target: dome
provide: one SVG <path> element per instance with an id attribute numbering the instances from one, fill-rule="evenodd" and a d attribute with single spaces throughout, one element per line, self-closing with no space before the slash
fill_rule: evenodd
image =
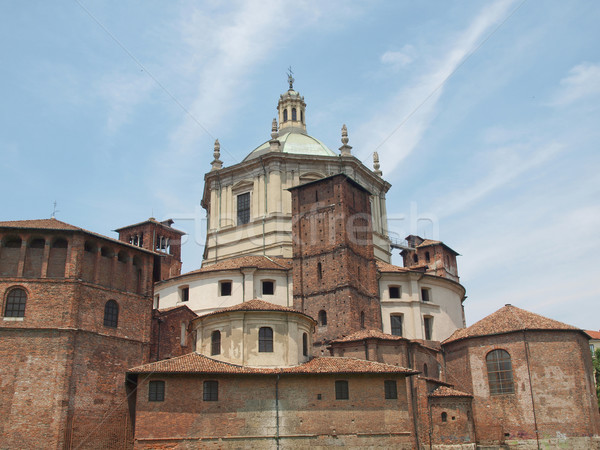
<path id="1" fill-rule="evenodd" d="M 319 140 L 307 134 L 298 132 L 291 131 L 283 134 L 276 138 L 280 141 L 281 147 L 281 152 L 290 154 L 294 154 L 316 156 L 338 156 Z M 270 143 L 267 141 L 251 152 L 244 160 L 245 161 L 258 157 L 270 151 Z"/>

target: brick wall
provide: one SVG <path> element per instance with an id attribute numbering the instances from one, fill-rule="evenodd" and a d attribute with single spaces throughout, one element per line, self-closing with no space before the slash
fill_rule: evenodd
<path id="1" fill-rule="evenodd" d="M 317 319 L 321 310 L 327 312 L 327 325 L 318 326 L 315 335 L 315 345 L 320 346 L 329 340 L 363 329 L 381 329 L 381 311 L 379 303 L 376 267 L 373 252 L 370 206 L 368 193 L 342 174 L 292 189 L 293 220 L 292 231 L 294 236 L 293 249 L 294 307 Z"/>
<path id="2" fill-rule="evenodd" d="M 559 435 L 569 437 L 590 437 L 599 433 L 600 420 L 593 393 L 593 381 L 591 377 L 590 356 L 586 338 L 578 331 L 529 331 L 503 335 L 474 338 L 446 345 L 449 378 L 460 380 L 463 390 L 471 385 L 474 396 L 473 410 L 478 439 L 481 443 L 494 443 L 536 439 L 536 422 L 540 439 L 552 439 Z M 494 349 L 505 349 L 511 356 L 514 381 L 514 394 L 490 395 L 485 356 Z M 462 358 L 462 364 L 470 368 L 455 372 Z"/>
<path id="3" fill-rule="evenodd" d="M 196 338 L 195 334 L 192 330 L 191 321 L 198 316 L 190 309 L 186 305 L 165 311 L 154 310 L 152 316 L 152 336 L 150 360 L 155 361 L 187 354 L 194 350 Z M 185 327 L 185 336 L 182 342 L 182 327 Z"/>
<path id="4" fill-rule="evenodd" d="M 404 377 L 396 375 L 338 375 L 282 376 L 278 382 L 275 376 L 207 377 L 187 375 L 162 377 L 155 375 L 148 377 L 140 375 L 138 382 L 136 430 L 136 448 L 158 448 L 180 444 L 191 446 L 207 446 L 212 443 L 221 448 L 239 447 L 242 443 L 245 448 L 272 448 L 276 446 L 276 435 L 279 428 L 280 444 L 287 448 L 304 448 L 317 445 L 359 446 L 372 445 L 397 448 L 413 448 L 413 423 L 409 414 Z M 148 384 L 149 380 L 166 380 L 165 402 L 148 402 Z M 203 380 L 219 381 L 219 400 L 215 402 L 202 401 Z M 349 382 L 349 400 L 335 400 L 335 381 L 341 379 Z M 398 399 L 384 399 L 384 379 L 397 379 Z M 278 399 L 278 413 L 276 402 L 276 388 Z"/>

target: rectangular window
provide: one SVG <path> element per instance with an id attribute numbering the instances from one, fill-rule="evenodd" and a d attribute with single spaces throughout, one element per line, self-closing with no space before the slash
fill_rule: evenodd
<path id="1" fill-rule="evenodd" d="M 259 352 L 273 352 L 273 332 L 272 328 L 268 327 L 261 327 L 259 330 Z"/>
<path id="2" fill-rule="evenodd" d="M 398 398 L 397 393 L 397 384 L 396 380 L 384 380 L 385 399 L 396 399 Z"/>
<path id="3" fill-rule="evenodd" d="M 392 315 L 390 316 L 391 324 L 391 334 L 397 336 L 402 336 L 402 331 L 403 333 L 402 326 L 402 319 L 403 319 L 402 315 Z"/>
<path id="4" fill-rule="evenodd" d="M 237 225 L 248 224 L 250 217 L 250 193 L 245 193 L 237 196 Z"/>
<path id="5" fill-rule="evenodd" d="M 232 290 L 232 282 L 230 281 L 221 281 L 220 284 L 220 295 L 223 296 L 231 296 Z"/>
<path id="6" fill-rule="evenodd" d="M 149 381 L 149 388 L 148 401 L 164 401 L 165 391 L 165 381 Z"/>
<path id="7" fill-rule="evenodd" d="M 424 317 L 424 322 L 425 340 L 432 340 L 432 326 L 433 318 L 431 317 Z"/>
<path id="8" fill-rule="evenodd" d="M 401 298 L 401 287 L 397 286 L 390 286 L 389 289 L 389 298 L 392 299 L 397 299 Z"/>
<path id="9" fill-rule="evenodd" d="M 262 294 L 265 295 L 274 295 L 274 282 L 272 281 L 263 281 L 262 284 Z"/>
<path id="10" fill-rule="evenodd" d="M 336 400 L 340 400 L 349 399 L 349 396 L 348 381 L 344 380 L 338 380 L 336 381 L 335 382 L 335 388 Z"/>
<path id="11" fill-rule="evenodd" d="M 218 381 L 214 381 L 204 381 L 203 386 L 203 401 L 218 401 Z"/>
<path id="12" fill-rule="evenodd" d="M 421 295 L 423 303 L 424 302 L 429 302 L 430 300 L 430 289 L 426 288 L 422 288 L 421 291 Z"/>
<path id="13" fill-rule="evenodd" d="M 182 287 L 180 292 L 181 302 L 185 302 L 189 301 L 189 287 Z"/>

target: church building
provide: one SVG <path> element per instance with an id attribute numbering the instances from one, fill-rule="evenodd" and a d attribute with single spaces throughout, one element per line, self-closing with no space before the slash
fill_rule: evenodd
<path id="1" fill-rule="evenodd" d="M 467 328 L 463 308 L 466 290 L 460 283 L 456 251 L 444 243 L 411 234 L 401 246 L 403 267 L 391 264 L 392 244 L 386 222 L 386 194 L 392 186 L 384 180 L 377 153 L 371 170 L 352 154 L 347 127 L 342 126 L 340 150 L 334 151 L 307 132 L 307 105 L 289 77 L 289 89 L 279 97 L 269 139 L 253 149 L 240 163 L 224 168 L 216 140 L 201 202 L 209 220 L 202 267 L 181 274 L 181 233 L 172 221 L 151 219 L 117 229 L 118 239 L 109 238 L 54 219 L 0 222 L 0 363 L 3 369 L 0 381 L 0 448 L 292 448 L 323 447 L 424 449 L 529 448 L 600 449 L 600 422 L 587 333 L 579 329 L 509 305 Z"/>

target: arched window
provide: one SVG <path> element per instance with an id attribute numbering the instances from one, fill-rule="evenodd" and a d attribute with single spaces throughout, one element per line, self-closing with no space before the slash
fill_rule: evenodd
<path id="1" fill-rule="evenodd" d="M 27 295 L 24 289 L 16 288 L 11 290 L 8 294 L 4 313 L 4 317 L 24 317 L 27 298 Z"/>
<path id="2" fill-rule="evenodd" d="M 109 327 L 116 328 L 118 324 L 118 320 L 119 306 L 115 300 L 108 300 L 105 305 L 104 312 L 104 326 Z"/>
<path id="3" fill-rule="evenodd" d="M 302 123 L 304 123 L 303 112 L 304 111 L 300 110 L 300 118 L 302 119 L 300 119 Z"/>
<path id="4" fill-rule="evenodd" d="M 365 314 L 363 310 L 360 315 L 360 326 L 361 328 L 365 328 Z"/>
<path id="5" fill-rule="evenodd" d="M 220 331 L 216 330 L 212 332 L 211 337 L 211 355 L 219 355 L 221 352 L 221 335 Z"/>
<path id="6" fill-rule="evenodd" d="M 427 364 L 424 364 L 423 367 L 423 374 L 426 378 L 428 375 L 428 368 Z"/>
<path id="7" fill-rule="evenodd" d="M 268 327 L 261 327 L 259 330 L 259 352 L 273 352 L 273 332 L 272 328 Z"/>
<path id="8" fill-rule="evenodd" d="M 326 326 L 327 324 L 327 314 L 325 310 L 320 310 L 318 314 L 318 324 L 321 326 Z"/>
<path id="9" fill-rule="evenodd" d="M 447 422 L 447 414 L 446 412 L 442 412 L 441 415 L 441 421 L 443 422 Z"/>
<path id="10" fill-rule="evenodd" d="M 303 356 L 308 356 L 308 337 L 307 333 L 303 333 L 302 338 L 302 344 L 303 352 Z"/>
<path id="11" fill-rule="evenodd" d="M 283 114 L 283 120 L 285 123 L 288 119 L 288 114 L 287 109 L 284 109 Z"/>
<path id="12" fill-rule="evenodd" d="M 499 349 L 491 351 L 487 354 L 486 358 L 489 386 L 491 395 L 508 394 L 514 393 L 513 374 L 511 360 L 511 358 L 508 352 L 504 350 Z"/>
<path id="13" fill-rule="evenodd" d="M 321 262 L 318 262 L 317 267 L 317 271 L 318 279 L 321 280 L 322 278 L 322 266 Z"/>
<path id="14" fill-rule="evenodd" d="M 297 121 L 297 112 L 296 108 L 292 108 L 292 121 Z"/>

